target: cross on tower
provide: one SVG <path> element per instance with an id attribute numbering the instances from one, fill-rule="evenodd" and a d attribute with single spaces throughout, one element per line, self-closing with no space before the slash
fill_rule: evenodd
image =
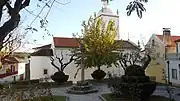
<path id="1" fill-rule="evenodd" d="M 113 1 L 111 0 L 101 0 L 101 2 L 106 2 L 108 5 L 110 1 Z"/>
<path id="2" fill-rule="evenodd" d="M 109 5 L 109 2 L 113 0 L 101 0 L 101 1 L 103 4 L 104 8 L 107 8 L 107 5 Z"/>

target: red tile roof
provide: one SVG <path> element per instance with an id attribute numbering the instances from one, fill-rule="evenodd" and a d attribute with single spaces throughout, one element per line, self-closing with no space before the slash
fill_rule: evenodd
<path id="1" fill-rule="evenodd" d="M 53 37 L 53 39 L 55 47 L 64 47 L 62 48 L 66 47 L 71 48 L 75 47 L 79 47 L 79 43 L 78 42 L 75 38 L 71 38 L 57 37 Z M 135 49 L 139 49 L 140 48 L 135 45 L 131 43 L 133 42 L 123 40 L 122 48 L 130 49 L 129 48 Z M 117 40 L 117 42 L 120 42 L 120 40 Z"/>
<path id="2" fill-rule="evenodd" d="M 179 39 L 180 39 L 180 36 L 171 36 L 171 38 L 172 46 L 176 46 L 175 41 Z M 163 35 L 155 35 L 161 40 L 163 40 Z"/>
<path id="3" fill-rule="evenodd" d="M 180 36 L 171 36 L 171 39 L 174 43 L 175 40 L 180 39 Z M 163 35 L 156 35 L 159 39 L 163 40 Z"/>
<path id="4" fill-rule="evenodd" d="M 78 41 L 74 38 L 70 38 L 60 37 L 53 37 L 54 46 L 57 47 L 68 47 L 73 48 L 74 47 L 78 47 L 79 45 Z"/>
<path id="5" fill-rule="evenodd" d="M 179 39 L 175 40 L 175 42 L 180 42 L 180 37 Z"/>

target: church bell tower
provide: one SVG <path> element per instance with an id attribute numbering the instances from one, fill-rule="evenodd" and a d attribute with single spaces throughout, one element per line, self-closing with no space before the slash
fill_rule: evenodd
<path id="1" fill-rule="evenodd" d="M 117 34 L 115 39 L 118 40 L 119 40 L 120 35 L 119 32 L 119 11 L 117 10 L 116 14 L 113 14 L 112 10 L 107 6 L 109 6 L 109 2 L 106 1 L 108 0 L 101 0 L 102 4 L 102 7 L 99 11 L 97 15 L 97 17 L 98 17 L 102 18 L 105 23 L 107 23 L 111 20 L 113 20 L 115 23 L 116 28 L 117 26 Z"/>

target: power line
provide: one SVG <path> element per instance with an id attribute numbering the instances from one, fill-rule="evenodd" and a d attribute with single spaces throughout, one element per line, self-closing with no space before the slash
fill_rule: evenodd
<path id="1" fill-rule="evenodd" d="M 30 24 L 30 27 L 38 17 L 39 15 L 40 17 L 40 15 L 44 9 L 51 0 L 49 0 L 42 8 L 35 18 L 34 19 Z"/>

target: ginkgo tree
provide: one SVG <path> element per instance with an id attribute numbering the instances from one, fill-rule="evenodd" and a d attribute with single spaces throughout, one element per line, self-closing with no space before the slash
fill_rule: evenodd
<path id="1" fill-rule="evenodd" d="M 117 66 L 118 65 L 117 60 L 119 56 L 118 50 L 120 47 L 120 41 L 116 42 L 115 38 L 117 33 L 117 27 L 115 26 L 115 22 L 111 20 L 106 24 L 101 18 L 97 18 L 95 19 L 91 17 L 90 17 L 87 23 L 85 22 L 83 22 L 82 27 L 83 25 L 82 36 L 81 38 L 77 38 L 81 43 L 84 47 L 84 49 L 85 49 L 83 53 L 84 55 L 84 64 L 85 68 L 89 68 L 96 67 L 97 69 L 92 75 L 96 72 L 102 72 L 101 67 L 102 66 L 104 65 L 108 67 L 111 67 L 113 64 Z M 80 64 L 81 58 L 80 58 L 76 60 L 75 59 L 75 63 Z M 75 55 L 77 53 L 76 51 Z M 93 78 L 97 79 L 94 77 L 93 77 Z M 97 73 L 99 74 L 101 73 Z M 102 79 L 101 77 L 100 79 Z M 104 71 L 103 72 L 104 74 Z"/>

